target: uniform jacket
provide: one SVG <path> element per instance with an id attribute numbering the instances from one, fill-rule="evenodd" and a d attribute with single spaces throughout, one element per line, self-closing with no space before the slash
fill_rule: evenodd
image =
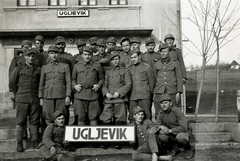
<path id="1" fill-rule="evenodd" d="M 120 66 L 127 68 L 131 66 L 132 62 L 131 64 L 131 56 L 128 54 L 122 51 L 121 53 L 120 51 L 120 63 L 119 61 Z"/>
<path id="2" fill-rule="evenodd" d="M 176 135 L 179 133 L 184 132 L 188 132 L 188 127 L 186 118 L 180 109 L 176 107 L 170 107 L 169 111 L 168 112 L 160 111 L 158 115 L 155 123 L 157 126 L 162 125 L 166 126 L 167 127 L 172 130 L 172 133 Z"/>
<path id="3" fill-rule="evenodd" d="M 41 69 L 39 67 L 31 66 L 26 65 L 28 64 L 24 64 L 16 67 L 15 68 L 10 75 L 9 88 L 12 92 L 16 93 L 16 102 L 33 103 L 33 102 L 37 103 L 39 102 L 38 95 L 39 82 L 41 73 Z"/>
<path id="4" fill-rule="evenodd" d="M 136 65 L 132 65 L 129 69 L 131 76 L 132 82 L 132 86 L 133 86 L 131 91 L 130 100 L 146 99 L 150 99 L 152 96 L 153 89 L 154 87 L 154 83 L 155 81 L 153 72 L 152 68 L 147 64 L 142 62 Z"/>
<path id="5" fill-rule="evenodd" d="M 116 67 L 106 71 L 105 78 L 102 90 L 103 96 L 104 96 L 108 93 L 112 94 L 112 95 L 116 92 L 120 93 L 120 97 L 115 99 L 110 99 L 110 100 L 105 97 L 104 103 L 111 103 L 124 102 L 128 101 L 128 97 L 127 94 L 131 89 L 132 85 L 131 84 L 131 79 L 130 74 L 128 70 L 122 67 Z"/>
<path id="6" fill-rule="evenodd" d="M 82 86 L 82 90 L 79 92 L 74 91 L 74 98 L 85 100 L 95 100 L 99 98 L 99 96 L 101 88 L 100 87 L 99 91 L 95 92 L 96 91 L 92 90 L 94 84 L 98 84 L 101 87 L 102 87 L 104 79 L 103 69 L 99 63 L 93 62 L 91 61 L 90 63 L 80 62 L 79 62 L 76 64 L 75 65 L 72 74 L 72 87 L 74 90 L 74 86 L 79 84 Z"/>
<path id="7" fill-rule="evenodd" d="M 160 60 L 161 59 L 161 55 L 159 53 L 155 52 L 153 53 L 145 52 L 141 57 L 142 62 L 144 62 L 148 64 L 153 68 L 155 63 L 156 62 Z"/>
<path id="8" fill-rule="evenodd" d="M 180 66 L 178 62 L 179 61 L 167 59 L 169 60 L 165 61 L 162 60 L 155 63 L 153 71 L 154 71 L 155 78 L 156 82 L 154 89 L 154 94 L 163 94 L 161 93 L 175 94 L 178 92 L 182 92 L 183 88 L 182 76 Z"/>
<path id="9" fill-rule="evenodd" d="M 109 60 L 109 54 L 107 53 L 103 53 L 105 54 L 101 54 L 93 55 L 92 60 L 94 62 L 98 62 L 102 67 L 104 72 L 105 72 L 110 69 L 112 68 L 110 63 Z M 103 59 L 104 59 L 108 60 L 105 62 L 101 62 L 99 61 Z"/>
<path id="10" fill-rule="evenodd" d="M 39 89 L 39 98 L 56 99 L 60 98 L 64 98 L 67 96 L 71 97 L 71 77 L 69 68 L 68 64 L 58 62 L 56 63 L 50 63 L 42 67 L 40 82 Z"/>

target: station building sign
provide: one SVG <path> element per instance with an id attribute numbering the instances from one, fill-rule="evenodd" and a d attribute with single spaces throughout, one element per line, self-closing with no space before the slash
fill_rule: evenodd
<path id="1" fill-rule="evenodd" d="M 57 13 L 58 17 L 89 17 L 89 10 L 58 10 Z"/>
<path id="2" fill-rule="evenodd" d="M 114 141 L 118 142 L 135 141 L 135 136 L 134 138 L 135 133 L 135 129 L 134 126 L 66 126 L 65 133 L 65 140 L 67 140 L 71 142 L 109 142 Z"/>

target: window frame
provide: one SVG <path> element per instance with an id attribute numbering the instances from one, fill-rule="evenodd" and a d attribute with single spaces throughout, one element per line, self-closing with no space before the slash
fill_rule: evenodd
<path id="1" fill-rule="evenodd" d="M 48 0 L 48 6 L 67 6 L 67 0 L 63 0 L 65 1 L 65 5 L 60 5 L 60 0 L 56 0 L 57 2 L 57 4 L 55 5 L 51 5 L 51 0 Z"/>
<path id="2" fill-rule="evenodd" d="M 112 4 L 112 0 L 109 0 L 109 5 L 128 5 L 128 0 L 125 0 L 126 4 L 120 4 L 120 0 L 117 0 L 117 4 Z"/>
<path id="3" fill-rule="evenodd" d="M 99 4 L 97 2 L 99 1 L 95 0 L 95 3 L 96 1 L 95 5 L 91 5 L 90 2 L 90 0 L 87 0 L 87 5 L 82 5 L 81 2 L 83 0 L 79 0 L 78 3 L 79 6 L 95 6 Z"/>
<path id="4" fill-rule="evenodd" d="M 31 0 L 26 0 L 26 5 L 20 5 L 21 3 L 20 4 L 21 0 L 17 0 L 17 6 L 36 6 L 36 0 L 34 0 L 35 4 L 33 5 L 29 5 L 29 1 Z"/>

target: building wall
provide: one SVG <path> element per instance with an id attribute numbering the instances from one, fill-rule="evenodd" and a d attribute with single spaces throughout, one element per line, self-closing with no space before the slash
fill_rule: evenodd
<path id="1" fill-rule="evenodd" d="M 180 35 L 178 31 L 165 17 L 169 17 L 176 25 L 179 25 L 179 20 L 173 13 L 177 14 L 179 11 L 179 0 L 128 0 L 128 5 L 118 6 L 113 6 L 109 5 L 109 0 L 98 0 L 98 6 L 78 6 L 78 0 L 67 0 L 67 6 L 48 6 L 48 0 L 36 0 L 36 6 L 26 7 L 17 7 L 17 0 L 1 0 L 0 7 L 0 31 L 9 30 L 15 31 L 19 30 L 24 32 L 21 36 L 14 36 L 0 37 L 0 52 L 1 56 L 0 63 L 0 73 L 2 77 L 0 87 L 0 114 L 2 109 L 8 109 L 10 105 L 8 102 L 9 98 L 8 87 L 8 70 L 11 60 L 13 57 L 14 48 L 19 48 L 22 40 L 26 39 L 33 40 L 38 33 L 32 32 L 29 34 L 24 35 L 25 32 L 40 30 L 50 31 L 55 30 L 66 31 L 72 29 L 86 30 L 89 29 L 97 29 L 106 30 L 114 28 L 114 29 L 143 28 L 149 28 L 153 29 L 151 35 L 138 35 L 137 31 L 136 34 L 125 35 L 124 32 L 121 34 L 115 35 L 119 41 L 124 36 L 129 36 L 130 38 L 134 36 L 140 36 L 142 40 L 141 50 L 145 52 L 145 47 L 144 40 L 148 37 L 154 37 L 157 43 L 156 51 L 160 40 L 163 41 L 165 35 L 169 32 L 175 35 L 177 46 L 180 46 Z M 87 9 L 91 12 L 89 17 L 71 17 L 57 18 L 57 10 L 77 10 Z M 74 43 L 67 42 L 67 46 L 66 51 L 74 54 L 78 53 L 75 44 L 76 40 L 80 38 L 88 39 L 93 36 L 91 32 L 86 35 L 77 35 L 65 33 L 66 40 L 73 39 Z M 53 44 L 54 37 L 58 36 L 51 33 L 48 35 L 44 36 L 46 40 L 45 43 L 45 50 L 49 45 Z M 106 33 L 106 34 L 96 36 L 106 38 L 112 35 Z"/>

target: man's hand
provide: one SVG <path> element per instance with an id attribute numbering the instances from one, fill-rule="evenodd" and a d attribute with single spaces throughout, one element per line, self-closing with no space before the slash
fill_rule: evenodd
<path id="1" fill-rule="evenodd" d="M 165 135 L 170 133 L 169 130 L 170 129 L 165 126 L 162 125 L 158 128 L 160 128 L 160 134 L 165 134 Z"/>
<path id="2" fill-rule="evenodd" d="M 65 105 L 70 105 L 70 97 L 68 95 L 65 99 Z"/>
<path id="3" fill-rule="evenodd" d="M 112 94 L 108 93 L 106 95 L 107 99 L 109 99 L 109 100 L 113 98 Z"/>
<path id="4" fill-rule="evenodd" d="M 113 98 L 118 98 L 120 96 L 118 92 L 115 92 L 113 96 Z"/>
<path id="5" fill-rule="evenodd" d="M 57 152 L 55 147 L 53 145 L 50 149 L 50 154 L 55 154 Z"/>
<path id="6" fill-rule="evenodd" d="M 184 85 L 187 81 L 187 78 L 183 78 L 182 80 Z"/>
<path id="7" fill-rule="evenodd" d="M 98 84 L 94 84 L 92 90 L 94 90 L 96 93 L 100 87 Z"/>
<path id="8" fill-rule="evenodd" d="M 180 100 L 180 96 L 181 96 L 179 92 L 176 94 L 176 104 L 178 104 Z"/>
<path id="9" fill-rule="evenodd" d="M 11 100 L 14 102 L 15 102 L 16 93 L 15 92 L 11 92 L 10 95 Z"/>
<path id="10" fill-rule="evenodd" d="M 82 87 L 79 83 L 78 85 L 75 85 L 74 88 L 77 92 L 80 92 L 82 89 Z"/>
<path id="11" fill-rule="evenodd" d="M 44 102 L 42 97 L 41 99 L 40 97 L 40 106 L 43 106 L 43 102 Z"/>
<path id="12" fill-rule="evenodd" d="M 158 132 L 160 130 L 156 127 L 152 127 L 149 131 L 149 134 L 154 134 Z"/>

